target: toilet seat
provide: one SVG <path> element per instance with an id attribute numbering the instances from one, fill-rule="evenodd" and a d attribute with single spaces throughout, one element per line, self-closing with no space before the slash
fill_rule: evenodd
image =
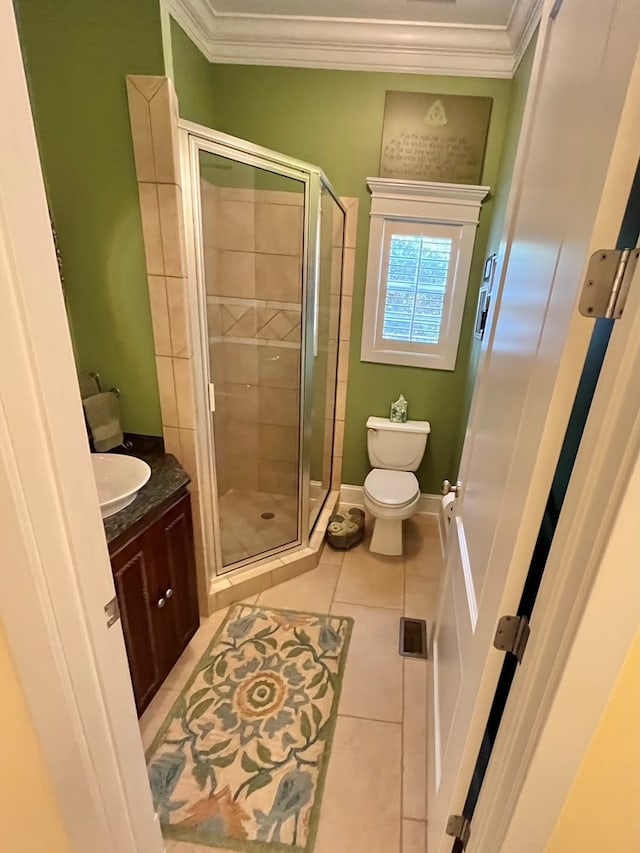
<path id="1" fill-rule="evenodd" d="M 370 500 L 383 506 L 400 509 L 411 504 L 419 496 L 420 492 L 418 480 L 412 472 L 381 469 L 374 469 L 365 477 L 364 492 Z"/>

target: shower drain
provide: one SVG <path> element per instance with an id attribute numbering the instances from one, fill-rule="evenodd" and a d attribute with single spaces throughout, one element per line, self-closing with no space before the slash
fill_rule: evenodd
<path id="1" fill-rule="evenodd" d="M 270 520 L 274 518 L 275 516 L 276 515 L 272 512 L 265 512 L 261 514 L 261 518 L 265 520 Z"/>

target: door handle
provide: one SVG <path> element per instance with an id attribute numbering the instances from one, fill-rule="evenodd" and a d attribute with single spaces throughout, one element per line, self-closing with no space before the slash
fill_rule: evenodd
<path id="1" fill-rule="evenodd" d="M 462 483 L 458 480 L 455 485 L 451 483 L 447 478 L 443 481 L 441 493 L 445 495 L 452 493 L 458 496 L 462 489 Z"/>
<path id="2" fill-rule="evenodd" d="M 165 597 L 167 600 L 173 597 L 174 592 L 172 588 L 168 588 L 165 593 Z"/>
<path id="3" fill-rule="evenodd" d="M 157 606 L 160 610 L 161 609 L 165 606 L 166 602 L 165 598 L 164 597 L 160 597 L 157 602 Z"/>

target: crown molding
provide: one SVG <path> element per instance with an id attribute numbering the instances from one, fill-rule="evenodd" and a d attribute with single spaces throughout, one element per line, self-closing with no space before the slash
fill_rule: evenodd
<path id="1" fill-rule="evenodd" d="M 521 2 L 515 6 L 507 28 L 512 46 L 514 60 L 513 64 L 512 77 L 516 71 L 525 52 L 539 24 L 543 4 L 543 0 L 528 0 L 528 2 Z"/>
<path id="2" fill-rule="evenodd" d="M 191 0 L 168 0 L 167 5 L 169 13 L 181 27 L 204 56 L 211 62 L 217 61 L 212 56 L 209 43 L 210 39 L 209 31 L 211 12 L 204 3 Z"/>
<path id="3" fill-rule="evenodd" d="M 542 0 L 519 0 L 506 26 L 474 26 L 296 16 L 259 15 L 216 12 L 209 0 L 169 0 L 169 11 L 210 62 L 218 63 L 266 65 L 503 78 L 512 77 L 539 19 Z"/>

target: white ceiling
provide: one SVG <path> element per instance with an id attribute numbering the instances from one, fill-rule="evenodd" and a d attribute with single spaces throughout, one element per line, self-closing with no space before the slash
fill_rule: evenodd
<path id="1" fill-rule="evenodd" d="M 211 62 L 332 68 L 496 77 L 511 77 L 537 24 L 543 0 L 168 0 L 171 13 Z"/>
<path id="2" fill-rule="evenodd" d="M 507 26 L 512 10 L 519 0 L 306 0 L 302 3 L 298 0 L 212 0 L 210 5 L 219 14 L 281 15 L 303 17 L 349 18 L 365 20 L 408 21 L 426 23 L 448 23 L 499 26 Z"/>

